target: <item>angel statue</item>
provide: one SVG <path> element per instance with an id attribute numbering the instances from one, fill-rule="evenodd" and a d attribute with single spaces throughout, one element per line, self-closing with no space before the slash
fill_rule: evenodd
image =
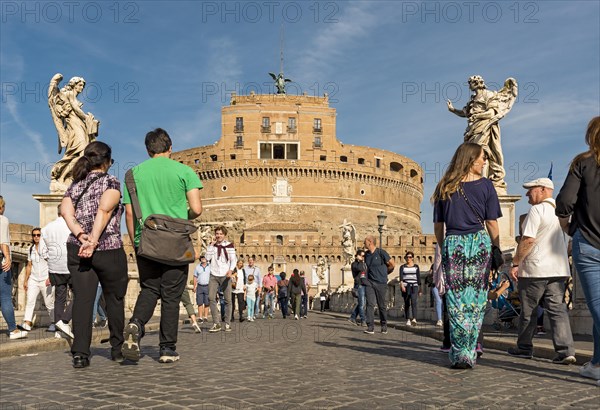
<path id="1" fill-rule="evenodd" d="M 83 104 L 76 98 L 85 86 L 85 80 L 81 77 L 74 77 L 59 91 L 59 85 L 63 78 L 62 74 L 58 73 L 51 78 L 48 91 L 48 102 L 53 121 L 58 133 L 58 154 L 64 149 L 64 156 L 52 167 L 50 189 L 51 193 L 63 193 L 72 181 L 71 170 L 78 158 L 82 155 L 85 148 L 89 143 L 95 140 L 98 134 L 99 121 L 90 113 L 84 113 L 81 108 Z"/>
<path id="2" fill-rule="evenodd" d="M 284 78 L 283 72 L 280 72 L 278 76 L 273 73 L 269 73 L 269 74 L 275 82 L 275 86 L 277 89 L 277 94 L 286 94 L 285 87 L 285 82 L 289 82 L 293 81 L 287 78 Z"/>
<path id="3" fill-rule="evenodd" d="M 345 262 L 345 266 L 350 266 L 354 258 L 356 249 L 356 232 L 355 228 L 352 223 L 348 222 L 344 218 L 343 224 L 339 226 L 342 230 L 342 237 L 343 257 Z"/>
<path id="4" fill-rule="evenodd" d="M 201 244 L 201 248 L 200 252 L 201 254 L 205 254 L 207 250 L 208 245 L 213 242 L 214 239 L 212 235 L 212 227 L 209 225 L 202 227 L 199 232 L 199 237 Z"/>
<path id="5" fill-rule="evenodd" d="M 488 91 L 483 79 L 480 75 L 470 76 L 468 81 L 469 87 L 472 92 L 470 100 L 462 110 L 454 108 L 450 100 L 446 101 L 449 111 L 461 117 L 467 117 L 468 125 L 464 134 L 464 141 L 477 143 L 482 146 L 488 157 L 489 164 L 488 169 L 488 177 L 499 192 L 506 193 L 505 173 L 501 142 L 499 122 L 511 109 L 516 99 L 518 92 L 518 85 L 514 78 L 507 78 L 503 87 L 500 91 Z"/>
<path id="6" fill-rule="evenodd" d="M 326 265 L 325 260 L 320 255 L 317 260 L 316 273 L 319 279 L 319 282 L 322 283 L 325 281 L 325 277 Z"/>

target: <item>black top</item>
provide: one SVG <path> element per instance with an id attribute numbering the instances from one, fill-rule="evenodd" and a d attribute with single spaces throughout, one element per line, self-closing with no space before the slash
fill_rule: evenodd
<path id="1" fill-rule="evenodd" d="M 367 270 L 364 261 L 360 261 L 356 260 L 351 264 L 351 268 L 354 281 L 354 285 L 356 286 L 360 284 L 360 273 Z"/>
<path id="2" fill-rule="evenodd" d="M 365 262 L 368 268 L 367 275 L 368 279 L 378 283 L 386 284 L 387 282 L 388 271 L 387 270 L 387 263 L 390 259 L 389 255 L 386 251 L 378 248 L 373 252 L 367 251 L 365 255 Z"/>
<path id="3" fill-rule="evenodd" d="M 567 217 L 574 214 L 569 229 L 569 235 L 573 235 L 578 228 L 586 240 L 597 249 L 600 249 L 600 169 L 594 157 L 591 156 L 580 161 L 575 165 L 573 170 L 569 172 L 556 200 L 556 215 L 559 217 Z"/>

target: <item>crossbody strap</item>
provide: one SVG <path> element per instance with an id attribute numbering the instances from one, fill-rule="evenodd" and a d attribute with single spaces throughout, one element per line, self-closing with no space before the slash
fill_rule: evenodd
<path id="1" fill-rule="evenodd" d="M 84 189 L 75 202 L 74 207 L 75 211 L 76 210 L 80 201 L 91 186 L 94 182 L 103 176 L 107 174 L 104 173 L 99 173 L 99 174 L 92 178 L 90 182 Z"/>
<path id="2" fill-rule="evenodd" d="M 469 207 L 476 217 L 478 221 L 482 226 L 485 230 L 485 225 L 482 219 L 477 212 L 468 199 L 462 187 L 463 186 L 459 184 L 458 190 L 459 192 L 462 196 Z"/>
<path id="3" fill-rule="evenodd" d="M 133 208 L 134 216 L 138 221 L 140 226 L 142 223 L 142 213 L 137 194 L 137 190 L 134 178 L 132 169 L 129 169 L 125 175 L 125 183 L 129 193 L 131 201 L 131 204 Z"/>

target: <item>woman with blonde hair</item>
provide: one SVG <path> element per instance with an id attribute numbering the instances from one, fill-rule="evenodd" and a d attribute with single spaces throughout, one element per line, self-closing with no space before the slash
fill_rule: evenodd
<path id="1" fill-rule="evenodd" d="M 442 264 L 445 276 L 446 298 L 448 313 L 450 321 L 450 339 L 452 346 L 448 354 L 453 368 L 472 368 L 476 362 L 476 344 L 483 320 L 487 299 L 488 277 L 491 265 L 492 246 L 499 247 L 499 232 L 497 220 L 502 216 L 497 194 L 491 181 L 483 176 L 483 171 L 487 158 L 484 149 L 478 144 L 466 142 L 459 146 L 452 159 L 446 172 L 438 184 L 431 199 L 434 204 L 434 229 L 437 241 L 442 250 Z"/>
<path id="2" fill-rule="evenodd" d="M 574 157 L 564 184 L 556 200 L 556 215 L 561 219 L 561 223 L 573 239 L 572 248 L 573 259 L 585 297 L 587 305 L 592 315 L 594 347 L 592 359 L 580 369 L 580 374 L 584 377 L 600 380 L 600 205 L 600 139 L 600 116 L 596 116 L 589 122 L 585 140 L 590 149 Z"/>

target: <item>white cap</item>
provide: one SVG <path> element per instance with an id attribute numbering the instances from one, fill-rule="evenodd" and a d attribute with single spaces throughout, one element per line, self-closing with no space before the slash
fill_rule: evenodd
<path id="1" fill-rule="evenodd" d="M 527 189 L 532 188 L 538 186 L 548 188 L 553 190 L 554 189 L 554 185 L 552 181 L 548 178 L 539 178 L 528 182 L 527 182 L 523 184 L 523 188 Z"/>

